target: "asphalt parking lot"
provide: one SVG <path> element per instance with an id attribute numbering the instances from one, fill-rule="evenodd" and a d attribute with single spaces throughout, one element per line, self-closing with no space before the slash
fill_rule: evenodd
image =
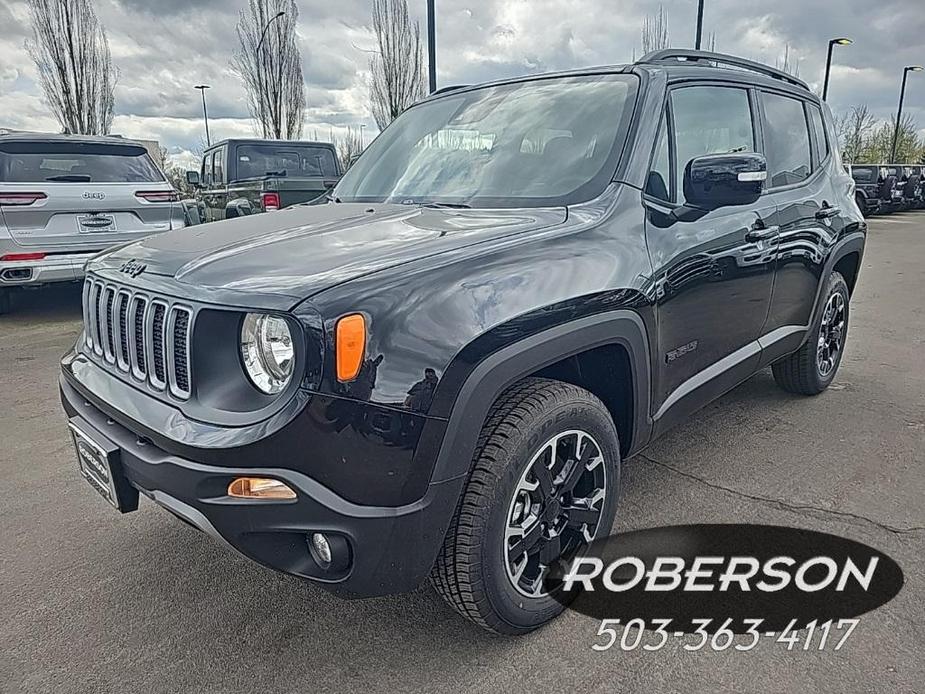
<path id="1" fill-rule="evenodd" d="M 853 538 L 886 552 L 902 566 L 907 584 L 893 601 L 864 617 L 841 651 L 787 651 L 783 645 L 763 641 L 752 652 L 688 652 L 672 641 L 658 652 L 592 651 L 598 621 L 570 612 L 548 627 L 521 639 L 493 637 L 455 616 L 427 586 L 410 595 L 364 601 L 342 602 L 316 587 L 253 565 L 144 500 L 140 511 L 120 518 L 79 478 L 57 393 L 57 361 L 79 332 L 80 289 L 68 286 L 26 296 L 15 314 L 0 318 L 0 520 L 0 586 L 4 606 L 0 629 L 0 692 L 69 692 L 552 691 L 676 691 L 925 692 L 925 307 L 925 211 L 872 219 L 864 265 L 853 300 L 847 351 L 835 384 L 817 399 L 790 396 L 776 388 L 769 372 L 760 373 L 626 464 L 617 530 L 700 522 L 756 522 L 805 527 Z"/>

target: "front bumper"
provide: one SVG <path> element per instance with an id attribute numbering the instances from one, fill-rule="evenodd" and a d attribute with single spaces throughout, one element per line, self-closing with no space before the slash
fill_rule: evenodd
<path id="1" fill-rule="evenodd" d="M 413 590 L 429 574 L 464 482 L 462 478 L 429 485 L 424 497 L 410 504 L 394 507 L 367 506 L 350 502 L 303 473 L 283 468 L 253 467 L 227 467 L 204 464 L 172 455 L 107 416 L 78 392 L 62 376 L 60 383 L 62 402 L 69 417 L 79 419 L 84 428 L 101 434 L 120 449 L 121 467 L 130 484 L 147 498 L 246 556 L 273 569 L 322 583 L 325 587 L 344 597 L 369 597 Z M 226 492 L 229 482 L 242 475 L 279 478 L 296 491 L 297 499 L 290 501 L 268 501 L 230 498 Z M 349 556 L 346 568 L 330 574 L 313 559 L 307 540 L 315 531 L 346 540 Z"/>
<path id="2" fill-rule="evenodd" d="M 78 281 L 84 277 L 84 264 L 99 252 L 97 251 L 82 253 L 50 255 L 40 260 L 0 261 L 0 287 L 27 286 L 35 286 L 49 283 Z"/>

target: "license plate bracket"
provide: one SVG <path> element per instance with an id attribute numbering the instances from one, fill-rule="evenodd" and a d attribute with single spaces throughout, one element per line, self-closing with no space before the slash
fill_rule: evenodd
<path id="1" fill-rule="evenodd" d="M 80 417 L 74 417 L 68 422 L 76 452 L 79 473 L 109 504 L 122 513 L 133 511 L 138 507 L 138 491 L 130 485 L 123 471 L 119 446 L 89 426 Z"/>
<path id="2" fill-rule="evenodd" d="M 115 220 L 114 215 L 95 213 L 97 214 L 77 215 L 78 231 L 81 233 L 90 233 L 111 232 L 116 231 Z"/>

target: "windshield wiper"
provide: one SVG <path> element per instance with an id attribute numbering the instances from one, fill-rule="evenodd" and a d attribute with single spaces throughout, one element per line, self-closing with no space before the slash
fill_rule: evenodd
<path id="1" fill-rule="evenodd" d="M 283 169 L 278 171 L 268 171 L 264 173 L 264 176 L 271 177 L 287 177 L 287 170 Z"/>
<path id="2" fill-rule="evenodd" d="M 464 203 L 433 202 L 421 203 L 422 207 L 434 208 L 441 209 L 439 208 L 460 209 L 471 209 L 471 205 Z"/>
<path id="3" fill-rule="evenodd" d="M 67 174 L 65 175 L 57 175 L 45 178 L 46 181 L 59 182 L 91 182 L 91 176 L 84 174 Z"/>

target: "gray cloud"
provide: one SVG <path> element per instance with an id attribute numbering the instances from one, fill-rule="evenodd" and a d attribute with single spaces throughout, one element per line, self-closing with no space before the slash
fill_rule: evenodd
<path id="1" fill-rule="evenodd" d="M 196 150 L 201 138 L 201 103 L 193 85 L 204 82 L 213 86 L 208 95 L 214 133 L 223 136 L 252 132 L 242 84 L 229 67 L 236 46 L 235 25 L 246 0 L 97 0 L 98 13 L 108 32 L 120 77 L 116 94 L 117 125 L 129 134 L 159 137 L 171 150 Z M 775 63 L 787 43 L 801 76 L 815 87 L 821 84 L 827 40 L 843 34 L 856 39 L 853 46 L 836 49 L 830 93 L 831 106 L 837 113 L 856 103 L 867 103 L 878 118 L 886 119 L 896 109 L 902 66 L 925 62 L 925 6 L 918 0 L 830 0 L 824 3 L 799 0 L 706 0 L 705 34 L 715 33 L 718 50 Z M 672 44 L 681 47 L 693 44 L 696 3 L 691 0 L 531 0 L 525 3 L 508 0 L 442 0 L 438 5 L 438 76 L 440 84 L 474 83 L 518 74 L 626 62 L 640 53 L 640 30 L 643 18 L 663 4 L 668 13 Z M 329 129 L 361 123 L 372 125 L 367 104 L 368 60 L 372 43 L 369 0 L 300 0 L 299 32 L 308 105 L 306 132 L 327 136 Z M 0 126 L 54 128 L 35 81 L 35 72 L 22 45 L 29 31 L 25 0 L 2 0 L 0 10 Z M 925 75 L 910 75 L 906 109 L 925 128 Z M 411 10 L 423 25 L 424 2 L 411 2 Z"/>

